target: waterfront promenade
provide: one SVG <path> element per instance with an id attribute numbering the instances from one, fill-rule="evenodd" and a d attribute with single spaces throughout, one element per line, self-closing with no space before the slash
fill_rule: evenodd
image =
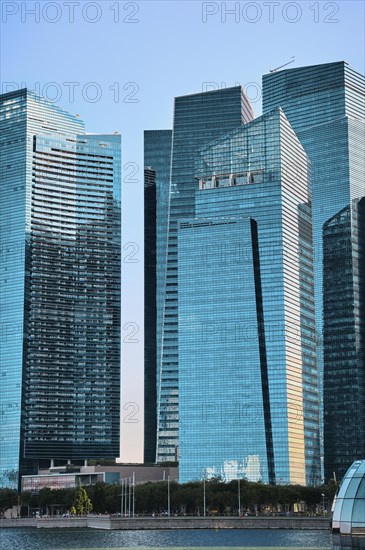
<path id="1" fill-rule="evenodd" d="M 0 528 L 24 527 L 47 528 L 86 528 L 109 530 L 129 530 L 208 529 L 272 529 L 315 530 L 330 530 L 330 517 L 297 517 L 293 516 L 285 517 L 265 516 L 251 517 L 152 517 L 124 518 L 112 516 L 103 516 L 91 515 L 87 517 L 75 518 L 65 518 L 61 517 L 30 519 L 26 518 L 20 519 L 0 520 Z"/>

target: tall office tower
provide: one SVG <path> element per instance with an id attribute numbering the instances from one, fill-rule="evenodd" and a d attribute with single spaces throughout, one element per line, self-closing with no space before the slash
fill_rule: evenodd
<path id="1" fill-rule="evenodd" d="M 171 158 L 172 130 L 152 130 L 144 132 L 144 160 L 145 164 L 144 191 L 144 210 L 145 214 L 144 229 L 145 271 L 144 275 L 145 287 L 145 320 L 144 331 L 145 335 L 144 378 L 144 463 L 154 463 L 156 459 L 156 444 L 157 422 L 156 410 L 157 390 L 157 358 L 161 357 L 161 338 L 164 296 L 164 288 L 167 248 L 168 207 Z"/>
<path id="2" fill-rule="evenodd" d="M 28 90 L 21 90 L 1 95 L 1 179 L 0 194 L 1 216 L 1 324 L 2 328 L 0 409 L 2 414 L 1 437 L 1 485 L 17 488 L 19 474 L 36 472 L 37 468 L 52 463 L 119 456 L 120 360 L 120 179 L 121 146 L 119 135 L 85 135 L 83 122 Z"/>
<path id="3" fill-rule="evenodd" d="M 323 265 L 324 283 L 323 287 L 324 319 L 324 451 L 325 479 L 331 479 L 335 473 L 336 479 L 341 479 L 353 461 L 365 457 L 365 197 L 360 200 L 354 199 L 351 204 L 341 210 L 324 224 L 323 233 Z"/>
<path id="4" fill-rule="evenodd" d="M 364 153 L 364 121 L 365 105 L 364 101 L 365 85 L 364 76 L 357 72 L 344 62 L 326 64 L 285 70 L 263 76 L 263 113 L 281 106 L 310 159 L 312 167 L 313 236 L 314 240 L 316 324 L 318 344 L 318 364 L 321 395 L 323 386 L 323 349 L 323 225 L 354 199 L 365 195 Z"/>
<path id="5" fill-rule="evenodd" d="M 157 337 L 157 439 L 156 462 L 175 461 L 178 457 L 178 414 L 179 408 L 178 385 L 178 331 L 177 290 L 178 286 L 177 257 L 177 220 L 194 215 L 194 193 L 196 184 L 194 177 L 194 158 L 196 149 L 236 127 L 252 120 L 253 112 L 241 86 L 179 97 L 175 99 L 174 118 L 171 152 L 171 170 L 167 210 L 168 214 L 167 239 L 167 256 L 163 256 L 163 286 L 161 302 L 157 309 L 158 320 Z M 159 171 L 151 157 L 148 163 L 145 158 L 145 164 L 156 170 L 158 180 Z M 160 325 L 159 316 L 162 311 L 162 321 Z"/>
<path id="6" fill-rule="evenodd" d="M 156 323 L 157 307 L 156 290 L 157 286 L 156 281 L 156 232 L 157 228 L 156 213 L 156 171 L 146 167 L 144 169 L 144 225 L 145 229 L 144 238 L 144 294 L 145 298 L 144 305 L 145 333 L 144 348 L 145 352 L 144 357 L 145 366 L 144 371 L 144 400 L 145 404 L 144 417 L 144 463 L 154 462 L 156 431 L 156 358 L 157 354 L 156 347 Z"/>
<path id="7" fill-rule="evenodd" d="M 319 479 L 319 420 L 315 338 L 315 326 L 310 188 L 310 166 L 303 148 L 282 111 L 278 109 L 210 143 L 201 149 L 197 158 L 196 176 L 199 180 L 195 194 L 195 218 L 180 220 L 178 233 L 179 307 L 179 338 L 180 482 L 219 475 L 227 480 L 244 477 L 250 480 L 274 483 L 316 484 Z"/>

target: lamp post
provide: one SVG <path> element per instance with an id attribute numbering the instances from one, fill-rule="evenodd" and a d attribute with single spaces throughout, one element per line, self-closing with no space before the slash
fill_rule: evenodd
<path id="1" fill-rule="evenodd" d="M 203 480 L 203 516 L 206 517 L 206 471 L 204 471 Z"/>
<path id="2" fill-rule="evenodd" d="M 167 486 L 168 492 L 167 497 L 168 495 L 167 505 L 167 509 L 168 517 L 170 517 L 170 477 L 168 474 L 167 482 Z"/>
<path id="3" fill-rule="evenodd" d="M 124 515 L 126 518 L 127 514 L 127 478 L 125 478 L 124 489 Z"/>
<path id="4" fill-rule="evenodd" d="M 203 479 L 203 515 L 205 518 L 206 514 L 206 491 L 205 480 L 205 476 Z"/>
<path id="5" fill-rule="evenodd" d="M 124 493 L 123 495 L 124 487 L 124 482 L 122 478 L 121 483 L 121 517 L 123 517 L 123 513 Z"/>
<path id="6" fill-rule="evenodd" d="M 240 480 L 238 477 L 238 515 L 240 518 L 241 514 L 241 508 L 240 491 Z"/>
<path id="7" fill-rule="evenodd" d="M 325 494 L 323 493 L 321 494 L 322 498 L 322 501 L 323 515 L 325 515 Z"/>
<path id="8" fill-rule="evenodd" d="M 134 518 L 135 514 L 135 472 L 133 472 L 132 481 L 132 515 Z"/>
<path id="9" fill-rule="evenodd" d="M 129 476 L 128 481 L 129 490 L 128 493 L 128 517 L 130 517 L 131 507 L 131 479 Z"/>

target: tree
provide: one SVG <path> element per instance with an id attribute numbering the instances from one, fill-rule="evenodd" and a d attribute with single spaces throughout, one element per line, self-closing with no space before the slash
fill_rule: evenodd
<path id="1" fill-rule="evenodd" d="M 93 509 L 95 513 L 104 513 L 106 510 L 106 491 L 107 487 L 105 483 L 101 482 L 97 482 L 95 485 L 90 488 L 89 496 L 92 501 L 93 505 Z"/>
<path id="2" fill-rule="evenodd" d="M 18 504 L 20 507 L 20 513 L 22 517 L 25 515 L 29 515 L 30 506 L 33 498 L 33 496 L 31 492 L 21 492 L 18 496 Z M 25 513 L 25 509 L 26 507 L 26 511 Z"/>
<path id="3" fill-rule="evenodd" d="M 74 506 L 77 515 L 82 515 L 90 513 L 93 508 L 92 503 L 87 494 L 85 489 L 81 486 L 81 481 L 79 478 L 78 485 L 75 495 L 74 502 Z"/>
<path id="4" fill-rule="evenodd" d="M 18 496 L 16 491 L 11 489 L 6 488 L 2 488 L 1 490 L 0 488 L 0 512 L 1 516 L 4 514 L 7 509 L 11 508 L 18 503 Z"/>
<path id="5" fill-rule="evenodd" d="M 54 500 L 53 504 L 57 504 L 63 506 L 67 509 L 71 509 L 69 508 L 73 505 L 74 497 L 74 490 L 68 488 L 64 488 L 62 489 L 57 489 L 53 490 L 54 496 Z"/>
<path id="6" fill-rule="evenodd" d="M 21 492 L 19 496 L 19 503 L 22 505 L 30 505 L 30 504 L 32 500 L 32 493 L 30 492 Z"/>
<path id="7" fill-rule="evenodd" d="M 302 499 L 305 501 L 308 508 L 309 512 L 314 513 L 315 513 L 317 505 L 319 505 L 320 504 L 322 499 L 321 492 L 320 488 L 316 487 L 302 487 L 301 490 Z"/>
<path id="8" fill-rule="evenodd" d="M 120 503 L 121 499 L 120 495 L 121 493 L 121 489 L 120 485 L 115 485 L 105 484 L 105 507 L 103 511 L 104 512 L 106 511 L 110 513 L 115 513 L 120 511 Z"/>
<path id="9" fill-rule="evenodd" d="M 328 500 L 328 507 L 330 507 L 339 488 L 340 483 L 332 479 L 327 482 L 327 484 L 321 486 L 321 492 L 325 495 Z"/>
<path id="10" fill-rule="evenodd" d="M 51 488 L 47 487 L 43 487 L 39 492 L 39 506 L 44 509 L 46 510 L 46 514 L 49 514 L 49 507 L 53 504 L 55 504 L 55 499 L 54 492 Z"/>

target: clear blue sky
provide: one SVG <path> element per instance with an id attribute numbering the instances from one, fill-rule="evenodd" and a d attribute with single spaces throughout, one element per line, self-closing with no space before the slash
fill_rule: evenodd
<path id="1" fill-rule="evenodd" d="M 287 62 L 295 55 L 294 67 L 344 60 L 359 71 L 364 72 L 364 1 L 340 1 L 254 2 L 146 1 L 128 2 L 113 0 L 95 2 L 83 0 L 3 1 L 1 21 L 1 69 L 2 91 L 24 86 L 37 90 L 70 112 L 79 114 L 86 124 L 87 131 L 99 133 L 121 131 L 123 142 L 124 178 L 133 172 L 135 162 L 140 172 L 123 184 L 123 243 L 133 242 L 139 244 L 138 263 L 123 263 L 123 325 L 129 322 L 137 323 L 141 329 L 135 337 L 139 342 L 123 344 L 123 418 L 128 421 L 128 414 L 136 410 L 135 402 L 141 409 L 132 416 L 140 422 L 122 422 L 124 447 L 122 458 L 127 461 L 140 460 L 142 455 L 143 413 L 143 129 L 171 128 L 174 96 L 201 91 L 207 81 L 215 86 L 242 84 L 252 100 L 256 115 L 261 114 L 261 77 L 271 69 Z M 122 333 L 125 338 L 131 331 L 126 329 Z"/>

